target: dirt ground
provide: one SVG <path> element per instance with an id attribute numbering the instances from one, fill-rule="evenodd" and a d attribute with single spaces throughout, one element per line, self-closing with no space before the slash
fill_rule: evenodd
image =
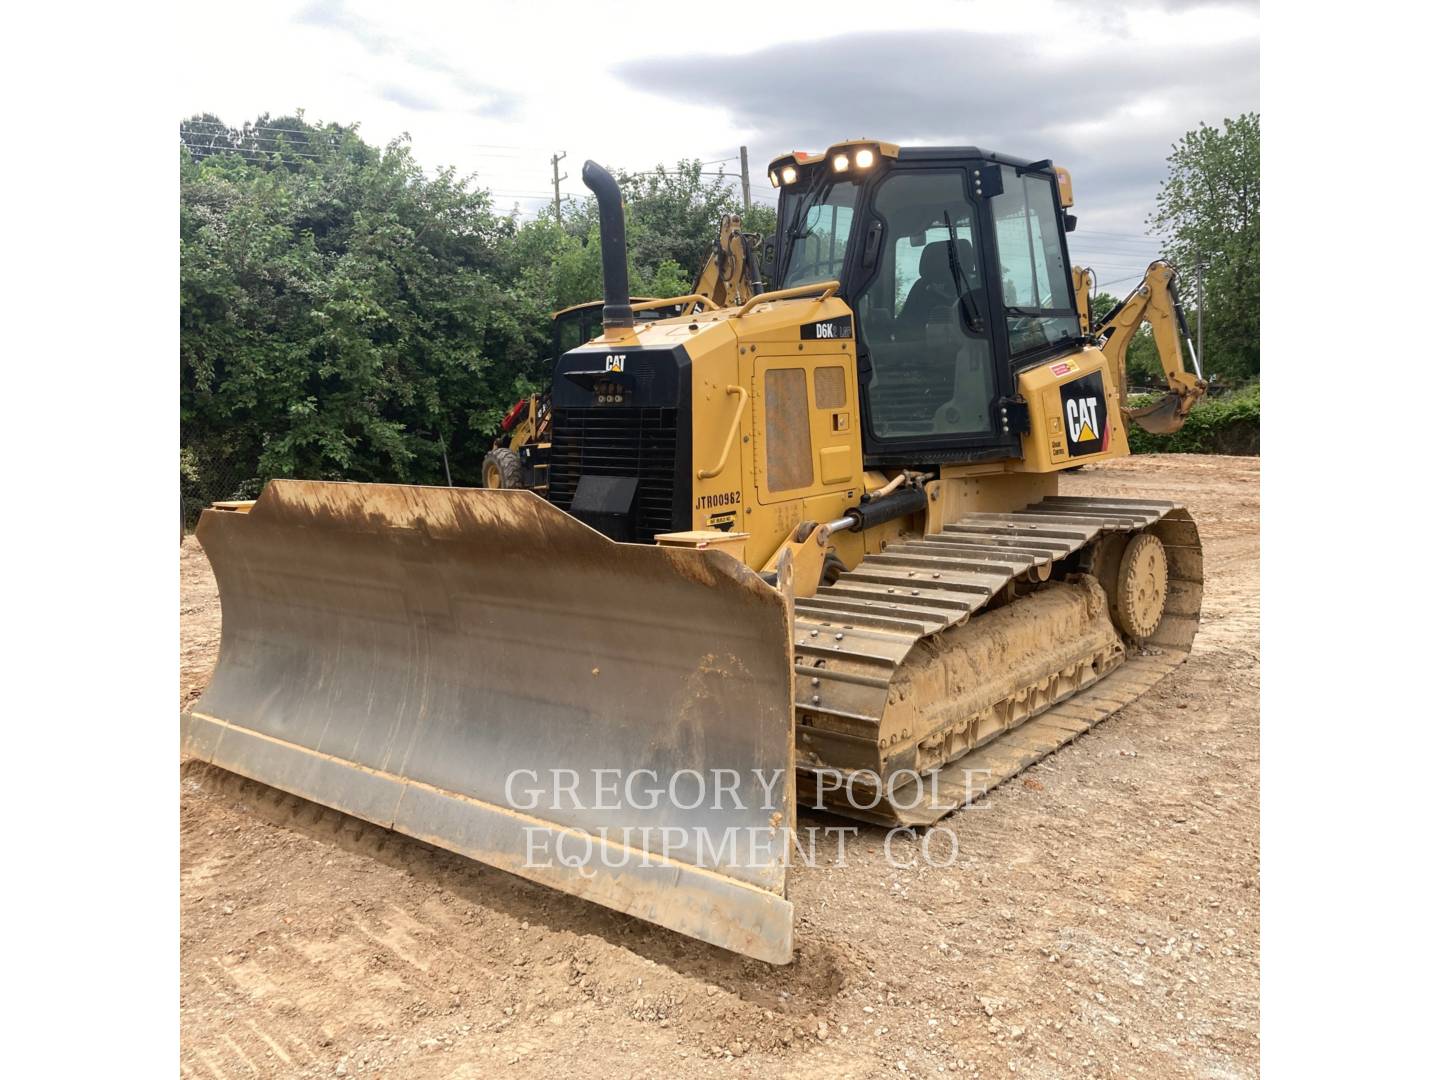
<path id="1" fill-rule="evenodd" d="M 797 913 L 795 962 L 782 968 L 751 961 L 307 804 L 275 797 L 195 763 L 181 763 L 181 1071 L 186 1077 L 351 1076 L 799 1077 L 964 1076 L 1226 1077 L 1259 1075 L 1259 459 L 1150 455 L 1064 475 L 1062 492 L 1183 499 L 1201 526 L 1207 577 L 1202 623 L 1191 660 L 1149 694 L 951 821 L 961 848 L 954 866 L 895 869 L 884 855 L 884 830 L 863 827 L 838 867 L 834 842 L 820 844 L 817 865 L 792 869 L 790 895 Z M 219 640 L 219 608 L 205 556 L 190 537 L 181 551 L 181 704 L 203 690 Z"/>

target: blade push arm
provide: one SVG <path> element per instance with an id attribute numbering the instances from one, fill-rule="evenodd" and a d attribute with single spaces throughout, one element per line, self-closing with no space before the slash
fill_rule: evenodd
<path id="1" fill-rule="evenodd" d="M 1124 409 L 1126 419 L 1155 434 L 1169 434 L 1180 428 L 1189 412 L 1205 393 L 1206 385 L 1195 357 L 1178 292 L 1176 272 L 1167 261 L 1158 260 L 1149 265 L 1142 283 L 1112 311 L 1096 320 L 1093 331 L 1110 366 L 1115 385 L 1122 390 L 1127 386 L 1126 357 L 1130 345 L 1142 322 L 1150 324 L 1168 389 L 1158 401 L 1140 409 Z M 1183 353 L 1188 349 L 1196 371 L 1194 375 L 1186 370 Z"/>

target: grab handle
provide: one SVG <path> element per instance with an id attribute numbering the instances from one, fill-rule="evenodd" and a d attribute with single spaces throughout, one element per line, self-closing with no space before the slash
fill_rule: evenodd
<path id="1" fill-rule="evenodd" d="M 798 298 L 820 293 L 816 299 L 817 303 L 829 298 L 840 287 L 837 279 L 762 293 L 753 297 L 743 305 L 737 313 L 736 317 L 742 317 L 759 305 L 779 300 Z"/>
<path id="2" fill-rule="evenodd" d="M 726 464 L 731 453 L 745 407 L 748 401 L 748 394 L 744 388 L 736 385 L 727 385 L 726 390 L 727 395 L 733 394 L 738 395 L 739 399 L 725 444 L 718 462 L 713 468 L 697 470 L 697 478 L 703 480 L 718 476 Z"/>

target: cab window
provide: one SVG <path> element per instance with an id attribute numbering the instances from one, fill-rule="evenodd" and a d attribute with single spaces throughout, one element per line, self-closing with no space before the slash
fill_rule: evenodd
<path id="1" fill-rule="evenodd" d="M 831 185 L 813 197 L 806 197 L 797 204 L 791 226 L 790 253 L 782 288 L 840 279 L 852 223 L 857 189 L 854 183 L 843 182 Z"/>
<path id="2" fill-rule="evenodd" d="M 581 312 L 571 312 L 557 317 L 554 321 L 553 347 L 557 357 L 583 344 L 587 339 L 583 333 Z"/>
<path id="3" fill-rule="evenodd" d="M 992 431 L 995 369 L 986 323 L 986 285 L 975 242 L 976 209 L 967 193 L 964 175 L 951 172 L 896 172 L 881 182 L 872 207 L 883 231 L 876 272 L 856 302 L 872 372 L 866 389 L 870 429 L 881 439 L 984 435 Z"/>
<path id="4" fill-rule="evenodd" d="M 1080 334 L 1078 318 L 1074 310 L 1061 235 L 1058 206 L 1050 177 L 1032 174 L 1023 175 L 1009 166 L 1003 168 L 1004 191 L 992 200 L 996 244 L 1011 356 L 1016 356 Z"/>

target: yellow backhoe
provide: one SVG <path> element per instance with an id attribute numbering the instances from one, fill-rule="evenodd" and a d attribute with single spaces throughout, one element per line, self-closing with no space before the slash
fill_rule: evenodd
<path id="1" fill-rule="evenodd" d="M 1169 434 L 1179 429 L 1193 406 L 1205 395 L 1205 384 L 1180 301 L 1177 276 L 1172 266 L 1161 259 L 1150 265 L 1141 283 L 1109 312 L 1097 318 L 1089 307 L 1094 284 L 1093 270 L 1080 267 L 1073 268 L 1074 287 L 1082 330 L 1095 340 L 1110 363 L 1112 379 L 1123 396 L 1127 389 L 1126 357 L 1131 342 L 1142 324 L 1149 323 L 1167 382 L 1167 391 L 1145 408 L 1123 410 L 1125 419 L 1154 434 Z M 1196 373 L 1186 372 L 1180 348 L 1183 341 Z"/>
<path id="2" fill-rule="evenodd" d="M 1205 384 L 1181 368 L 1183 326 L 1167 265 L 1152 266 L 1138 295 L 1093 329 L 1083 325 L 1066 243 L 1073 197 L 1065 169 L 969 147 L 910 147 L 859 139 L 771 163 L 780 209 L 769 293 L 675 298 L 685 313 L 644 322 L 629 296 L 620 190 L 605 169 L 587 161 L 583 179 L 598 199 L 605 286 L 601 333 L 558 358 L 550 398 L 548 487 L 537 492 L 275 480 L 245 514 L 205 511 L 197 529 L 219 583 L 223 615 L 221 652 L 207 692 L 181 720 L 187 752 L 235 772 L 710 943 L 779 964 L 791 958 L 794 913 L 785 888 L 798 806 L 808 805 L 887 826 L 930 826 L 1131 701 L 1185 660 L 1198 625 L 1203 581 L 1200 533 L 1176 502 L 1058 495 L 1061 470 L 1128 454 L 1123 351 L 1137 316 L 1154 326 L 1172 389 L 1162 408 L 1133 420 L 1179 423 Z"/>
<path id="3" fill-rule="evenodd" d="M 722 219 L 718 234 L 688 296 L 666 299 L 631 297 L 631 307 L 639 319 L 691 314 L 706 307 L 740 306 L 763 289 L 755 249 L 759 237 L 744 232 L 741 216 L 726 214 Z M 489 488 L 525 488 L 543 493 L 547 488 L 549 445 L 550 395 L 543 391 L 518 400 L 503 420 L 500 433 L 482 465 L 482 486 Z M 601 328 L 602 299 L 565 308 L 551 315 L 553 354 L 557 359 L 569 350 L 591 340 Z"/>

